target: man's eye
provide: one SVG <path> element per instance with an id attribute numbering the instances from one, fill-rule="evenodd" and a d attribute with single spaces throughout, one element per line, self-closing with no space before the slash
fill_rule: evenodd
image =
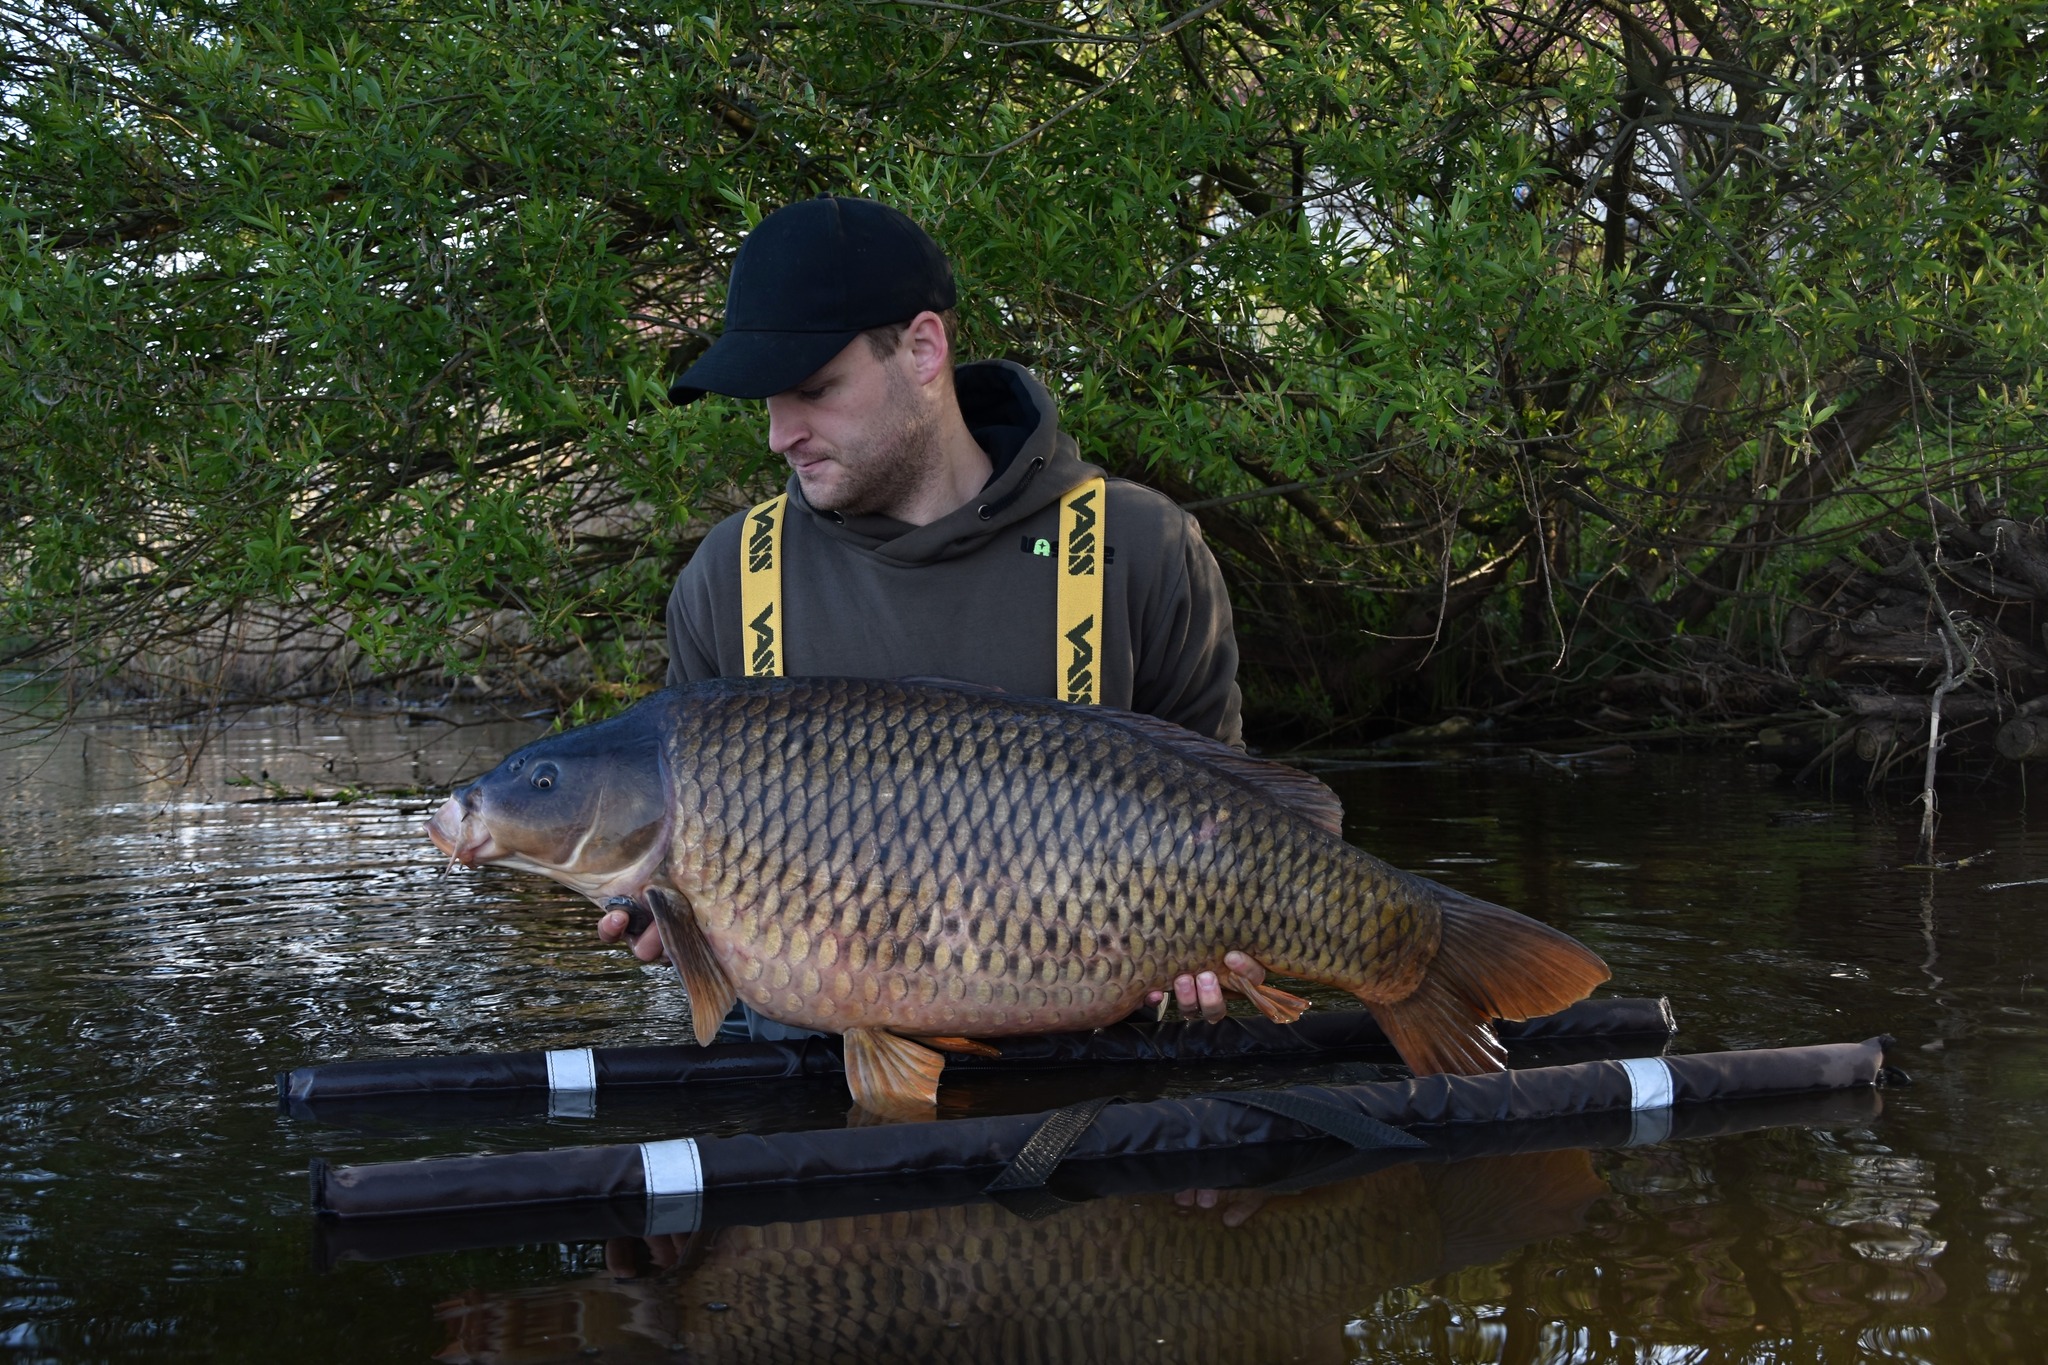
<path id="1" fill-rule="evenodd" d="M 796 390 L 798 397 L 807 402 L 814 402 L 820 400 L 825 394 L 827 390 L 822 387 L 817 388 Z"/>

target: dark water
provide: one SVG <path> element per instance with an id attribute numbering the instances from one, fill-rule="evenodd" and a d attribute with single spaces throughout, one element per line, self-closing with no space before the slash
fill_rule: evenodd
<path id="1" fill-rule="evenodd" d="M 1913 811 L 1787 791 L 1731 756 L 1656 757 L 1574 773 L 1524 761 L 1357 768 L 1329 773 L 1351 809 L 1351 838 L 1385 857 L 1560 924 L 1608 957 L 1615 994 L 1671 997 L 1685 1051 L 1896 1036 L 1914 1080 L 1874 1117 L 1641 1148 L 1387 1170 L 1298 1196 L 1227 1194 L 1211 1209 L 1156 1196 L 1103 1200 L 1031 1222 L 992 1206 L 728 1232 L 663 1274 L 674 1247 L 637 1248 L 647 1275 L 617 1281 L 597 1245 L 553 1244 L 317 1267 L 304 1173 L 316 1154 L 347 1162 L 841 1123 L 845 1091 L 823 1084 L 609 1105 L 595 1119 L 386 1111 L 328 1127 L 279 1115 L 272 1073 L 340 1057 L 676 1041 L 688 1015 L 669 979 L 593 942 L 590 909 L 536 879 L 508 873 L 447 874 L 418 831 L 435 792 L 534 733 L 532 725 L 452 726 L 304 716 L 212 733 L 99 723 L 17 743 L 0 757 L 0 1344 L 17 1360 L 839 1359 L 1669 1361 L 2040 1359 L 2048 1149 L 2048 850 L 2017 791 L 1949 795 L 1941 851 L 1984 855 L 1960 871 L 1913 872 Z M 1043 1088 L 948 1089 L 948 1112 L 1033 1109 L 1074 1097 L 1070 1076 Z M 1099 1080 L 1124 1094 L 1189 1092 L 1252 1077 L 1188 1070 Z M 356 790 L 349 802 L 277 798 Z"/>

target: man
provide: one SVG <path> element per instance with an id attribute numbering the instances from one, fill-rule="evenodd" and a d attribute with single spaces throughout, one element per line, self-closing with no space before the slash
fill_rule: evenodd
<path id="1" fill-rule="evenodd" d="M 954 367 L 950 316 L 957 300 L 950 267 L 939 247 L 908 217 L 872 201 L 828 195 L 790 205 L 764 219 L 736 253 L 722 336 L 669 390 L 683 404 L 708 392 L 767 401 L 770 447 L 792 466 L 786 495 L 715 526 L 677 580 L 667 609 L 670 684 L 759 674 L 945 678 L 1147 712 L 1233 744 L 1241 744 L 1235 644 L 1223 581 L 1193 519 L 1160 494 L 1083 464 L 1073 439 L 1059 430 L 1051 394 L 1021 367 L 1000 360 Z M 1221 1018 L 1223 995 L 1212 971 L 1174 983 L 1183 1010 Z M 600 938 L 616 942 L 627 931 L 624 911 L 600 919 Z M 652 929 L 633 945 L 642 961 L 662 955 Z M 1263 969 L 1234 953 L 1228 965 L 1256 980 Z M 779 1036 L 756 1020 L 754 1036 Z"/>

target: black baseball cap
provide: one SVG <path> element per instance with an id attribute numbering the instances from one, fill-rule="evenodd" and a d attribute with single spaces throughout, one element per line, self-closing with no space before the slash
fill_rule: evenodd
<path id="1" fill-rule="evenodd" d="M 724 330 L 712 346 L 669 387 L 670 401 L 684 405 L 709 392 L 740 398 L 763 398 L 790 389 L 820 369 L 863 331 L 906 321 L 925 311 L 944 311 L 956 305 L 955 285 L 947 258 L 928 234 L 904 214 L 874 201 L 828 194 L 786 206 L 764 218 L 742 243 L 735 258 L 726 300 Z"/>

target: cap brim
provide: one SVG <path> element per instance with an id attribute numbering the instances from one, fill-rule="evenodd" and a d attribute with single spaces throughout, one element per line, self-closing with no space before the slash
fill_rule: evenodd
<path id="1" fill-rule="evenodd" d="M 709 392 L 737 398 L 763 398 L 792 389 L 824 367 L 861 332 L 857 330 L 833 332 L 779 332 L 727 329 L 691 367 L 672 382 L 667 395 L 674 404 L 685 405 Z"/>

